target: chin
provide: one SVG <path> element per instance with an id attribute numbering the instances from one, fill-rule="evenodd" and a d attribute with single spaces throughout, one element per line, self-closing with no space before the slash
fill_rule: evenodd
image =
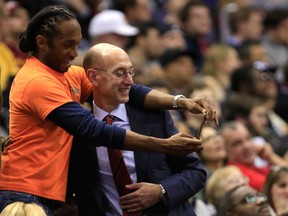
<path id="1" fill-rule="evenodd" d="M 121 103 L 127 103 L 129 101 L 129 97 L 127 96 L 123 97 L 121 97 L 119 101 L 121 101 Z"/>

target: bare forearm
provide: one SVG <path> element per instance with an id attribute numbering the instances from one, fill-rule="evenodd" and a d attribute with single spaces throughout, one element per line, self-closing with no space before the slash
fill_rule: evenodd
<path id="1" fill-rule="evenodd" d="M 165 153 L 165 149 L 163 144 L 165 143 L 165 139 L 161 139 L 153 137 L 145 136 L 131 131 L 127 131 L 124 145 L 124 149 L 137 151 L 152 151 Z"/>
<path id="2" fill-rule="evenodd" d="M 135 133 L 131 131 L 126 131 L 126 135 L 124 144 L 123 148 L 129 150 L 137 150 L 152 151 L 169 154 L 186 155 L 192 152 L 199 151 L 203 150 L 202 140 L 197 139 L 188 134 L 180 133 L 174 135 L 166 139 L 162 139 L 153 137 L 146 136 Z"/>
<path id="3" fill-rule="evenodd" d="M 187 110 L 192 113 L 199 114 L 203 114 L 205 115 L 206 123 L 213 122 L 215 122 L 217 126 L 219 124 L 216 112 L 210 101 L 206 98 L 205 97 L 195 98 L 187 98 L 176 96 L 171 95 L 152 89 L 146 96 L 145 98 L 144 105 L 146 108 L 153 109 L 172 109 Z"/>
<path id="4" fill-rule="evenodd" d="M 172 109 L 173 107 L 173 100 L 174 96 L 168 94 L 152 89 L 146 96 L 145 98 L 144 105 L 146 108 L 155 109 Z"/>
<path id="5" fill-rule="evenodd" d="M 270 156 L 269 161 L 270 164 L 273 165 L 288 166 L 288 161 L 287 161 L 276 154 L 272 154 L 274 155 Z"/>

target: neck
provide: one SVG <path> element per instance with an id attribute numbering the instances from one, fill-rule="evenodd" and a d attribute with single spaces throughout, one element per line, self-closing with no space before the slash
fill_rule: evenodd
<path id="1" fill-rule="evenodd" d="M 219 161 L 215 161 L 207 162 L 205 163 L 205 167 L 206 167 L 208 171 L 213 172 L 217 169 L 223 167 L 224 165 L 224 161 L 222 160 L 217 160 Z"/>
<path id="2" fill-rule="evenodd" d="M 102 109 L 103 110 L 109 113 L 110 113 L 115 109 L 117 108 L 117 105 L 108 103 L 108 102 L 100 98 L 98 98 L 94 96 L 93 100 L 94 100 L 95 105 Z M 97 95 L 95 92 L 92 94 Z"/>
<path id="3" fill-rule="evenodd" d="M 229 83 L 230 81 L 229 77 L 228 77 L 223 74 L 222 73 L 219 77 L 218 75 L 218 79 L 221 84 L 225 90 L 226 89 L 229 87 Z"/>

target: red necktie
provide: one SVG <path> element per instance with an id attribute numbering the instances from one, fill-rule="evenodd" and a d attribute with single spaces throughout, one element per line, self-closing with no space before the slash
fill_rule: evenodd
<path id="1" fill-rule="evenodd" d="M 132 181 L 129 174 L 123 158 L 121 150 L 118 149 L 108 148 L 107 147 L 108 151 L 109 159 L 112 173 L 117 190 L 120 197 L 129 193 L 131 192 L 124 186 L 132 183 Z M 106 123 L 112 125 L 113 116 L 109 115 L 108 114 L 105 118 Z M 138 213 L 137 214 L 133 213 L 134 214 L 128 213 L 123 210 L 123 216 L 131 216 L 142 215 Z"/>

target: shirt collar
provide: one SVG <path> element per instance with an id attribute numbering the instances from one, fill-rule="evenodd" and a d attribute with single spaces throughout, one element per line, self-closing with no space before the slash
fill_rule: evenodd
<path id="1" fill-rule="evenodd" d="M 107 112 L 97 106 L 93 100 L 93 113 L 98 120 L 103 120 L 108 114 L 112 115 L 118 119 L 120 119 L 122 121 L 127 122 L 128 120 L 125 104 L 124 103 L 120 104 L 110 113 Z"/>

